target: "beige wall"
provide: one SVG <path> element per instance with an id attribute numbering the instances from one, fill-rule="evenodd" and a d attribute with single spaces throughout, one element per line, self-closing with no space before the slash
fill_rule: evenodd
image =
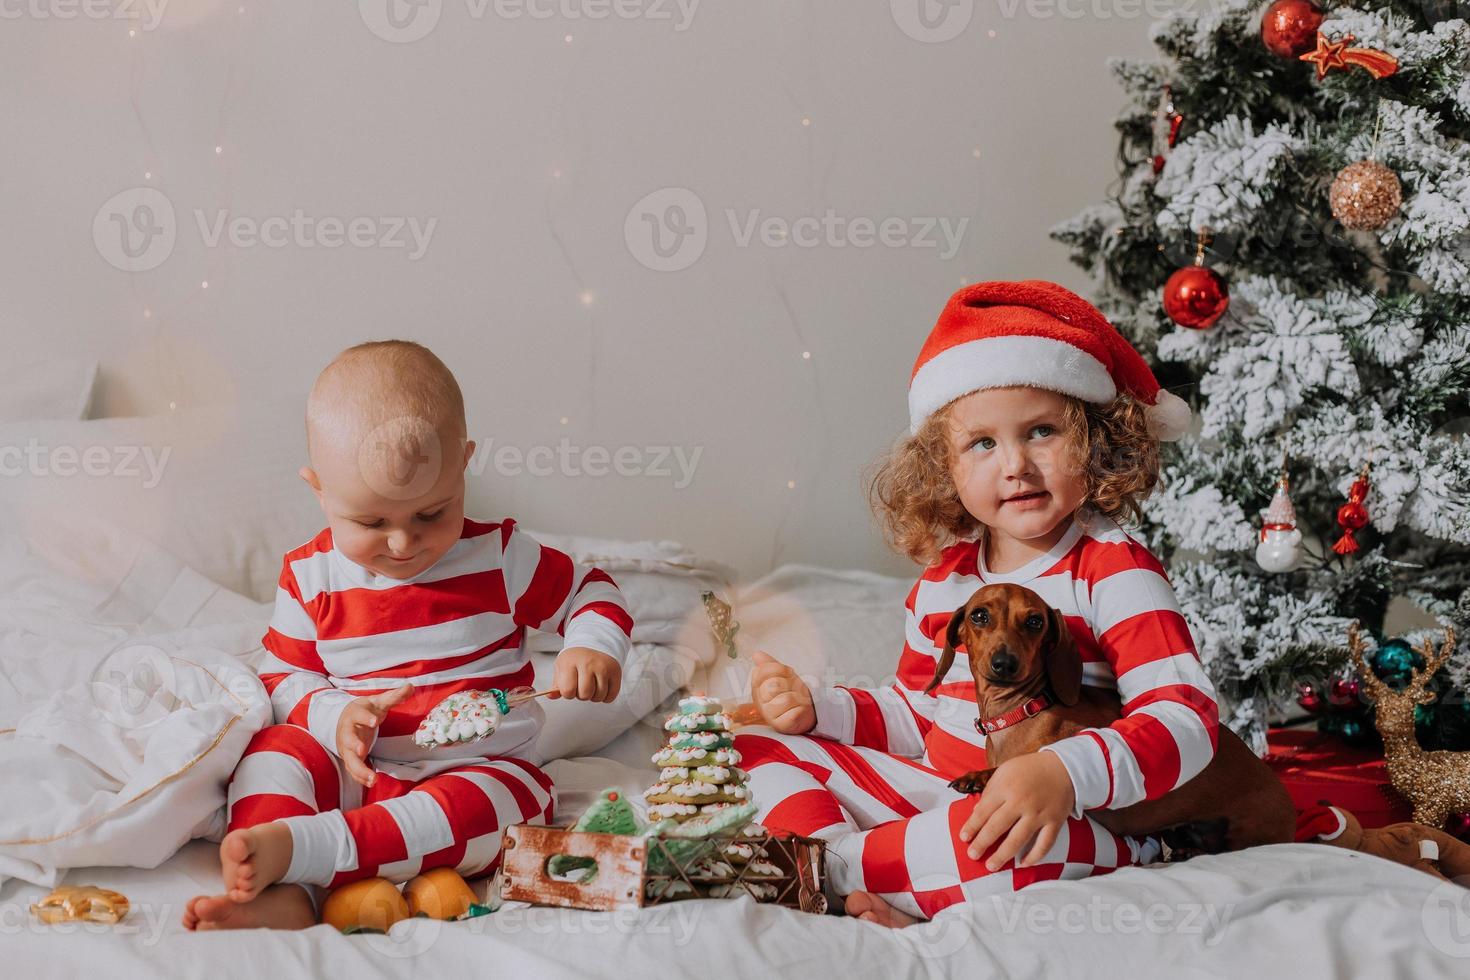
<path id="1" fill-rule="evenodd" d="M 1086 288 L 1045 229 L 1103 194 L 1113 174 L 1112 116 L 1122 98 L 1104 68 L 1107 56 L 1147 54 L 1147 22 L 1121 1 L 1105 16 L 1063 17 L 1048 6 L 974 2 L 968 27 L 944 44 L 916 41 L 897 26 L 905 3 L 703 0 L 684 31 L 672 1 L 669 20 L 504 17 L 465 0 L 442 0 L 437 24 L 423 39 L 399 44 L 373 34 L 375 4 L 172 0 L 157 26 L 114 19 L 16 17 L 0 30 L 1 123 L 10 149 L 0 250 L 1 324 L 9 355 L 24 361 L 85 352 L 102 360 L 101 412 L 138 415 L 213 399 L 263 400 L 282 418 L 282 468 L 300 465 L 299 406 L 314 374 L 339 348 L 366 338 L 409 337 L 429 344 L 454 367 L 467 395 L 472 436 L 523 449 L 569 445 L 699 448 L 692 483 L 661 476 L 516 475 L 487 466 L 470 491 L 481 517 L 511 513 L 533 526 L 621 537 L 675 537 L 752 575 L 782 561 L 901 570 L 873 533 L 859 489 L 859 470 L 906 425 L 904 393 L 911 360 L 944 300 L 964 279 L 1048 277 Z M 928 219 L 969 223 L 953 257 L 940 247 L 771 246 L 736 234 L 750 219 L 820 217 L 830 208 L 841 220 L 900 218 L 890 238 L 920 232 Z M 222 210 L 252 226 L 299 210 L 307 219 L 408 218 L 434 229 L 420 258 L 409 247 L 320 247 L 309 228 L 278 248 L 209 238 Z M 639 199 L 666 187 L 689 189 L 706 211 L 704 253 L 681 271 L 656 271 Z M 114 214 L 148 224 L 121 191 L 154 187 L 174 210 L 175 243 L 155 269 L 126 273 Z M 133 239 L 147 261 L 165 239 Z M 666 218 L 667 195 L 642 209 Z M 595 13 L 598 0 L 558 0 Z M 652 466 L 656 450 L 623 466 Z"/>

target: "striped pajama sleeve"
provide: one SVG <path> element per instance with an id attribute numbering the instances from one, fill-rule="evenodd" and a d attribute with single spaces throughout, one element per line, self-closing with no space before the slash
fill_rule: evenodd
<path id="1" fill-rule="evenodd" d="M 809 734 L 844 744 L 876 749 L 916 760 L 924 755 L 926 737 L 932 726 L 937 703 L 936 698 L 905 686 L 901 680 L 911 676 L 932 676 L 935 660 L 933 656 L 918 651 L 933 649 L 934 639 L 923 631 L 922 622 L 915 612 L 916 587 L 907 598 L 905 618 L 905 645 L 900 662 L 899 681 L 888 687 L 870 688 L 838 686 L 812 689 L 817 724 Z"/>
<path id="2" fill-rule="evenodd" d="M 563 648 L 582 647 L 605 653 L 623 665 L 631 645 L 630 636 L 633 623 L 624 599 L 611 576 L 599 568 L 579 565 L 567 554 L 539 543 L 530 534 L 517 528 L 514 521 L 506 520 L 501 524 L 504 578 L 513 618 L 518 625 L 563 635 Z"/>
<path id="3" fill-rule="evenodd" d="M 355 696 L 332 685 L 316 648 L 317 634 L 315 622 L 301 601 L 300 590 L 287 559 L 283 564 L 271 620 L 262 642 L 267 654 L 258 667 L 258 673 L 271 698 L 274 720 L 278 724 L 293 724 L 306 729 L 322 746 L 335 755 L 337 723 L 343 710 Z"/>
<path id="4" fill-rule="evenodd" d="M 1089 729 L 1044 748 L 1060 756 L 1073 782 L 1077 801 L 1073 816 L 1094 808 L 1118 809 L 1163 795 L 1197 775 L 1214 758 L 1219 720 L 1214 688 L 1202 667 L 1176 597 L 1158 560 L 1144 547 L 1133 541 L 1111 550 L 1088 575 L 1093 627 L 1102 654 L 1114 669 L 1124 717 L 1104 728 Z"/>

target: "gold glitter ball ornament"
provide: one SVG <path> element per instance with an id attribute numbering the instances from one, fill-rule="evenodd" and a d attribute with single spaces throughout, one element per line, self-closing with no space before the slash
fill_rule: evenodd
<path id="1" fill-rule="evenodd" d="M 1341 170 L 1331 185 L 1329 197 L 1332 214 L 1349 230 L 1379 230 L 1398 212 L 1402 202 L 1402 189 L 1397 175 L 1389 168 L 1373 160 L 1363 160 L 1351 164 Z"/>

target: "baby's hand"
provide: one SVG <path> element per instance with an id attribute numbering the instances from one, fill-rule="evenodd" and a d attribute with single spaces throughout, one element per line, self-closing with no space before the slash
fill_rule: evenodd
<path id="1" fill-rule="evenodd" d="M 560 697 L 606 703 L 614 701 L 620 689 L 621 669 L 616 659 L 604 653 L 587 648 L 569 647 L 562 650 L 555 662 L 553 685 Z"/>
<path id="2" fill-rule="evenodd" d="M 971 860 L 978 860 L 988 848 L 1004 835 L 1005 839 L 985 863 L 992 873 L 1020 854 L 1028 841 L 1035 837 L 1035 843 L 1023 859 L 1017 860 L 1016 867 L 1029 866 L 1041 860 L 1053 844 L 1075 805 L 1075 792 L 1070 776 L 1060 758 L 1053 752 L 1037 751 L 1008 760 L 995 769 L 972 813 L 959 832 L 962 841 L 972 841 L 967 851 Z"/>
<path id="3" fill-rule="evenodd" d="M 348 703 L 339 717 L 336 735 L 337 752 L 350 776 L 363 787 L 372 787 L 377 774 L 363 761 L 376 738 L 378 726 L 390 708 L 400 703 L 414 692 L 414 685 L 406 683 L 393 690 L 370 696 L 359 697 Z"/>
<path id="4" fill-rule="evenodd" d="M 807 685 L 792 668 L 779 662 L 762 650 L 753 654 L 755 666 L 751 676 L 751 697 L 765 722 L 777 731 L 787 734 L 803 734 L 812 730 L 817 722 L 813 698 Z"/>

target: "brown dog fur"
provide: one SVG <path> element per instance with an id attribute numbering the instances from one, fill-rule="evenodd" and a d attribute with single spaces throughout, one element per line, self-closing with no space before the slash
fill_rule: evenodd
<path id="1" fill-rule="evenodd" d="M 1121 717 L 1121 702 L 1116 691 L 1082 685 L 1082 663 L 1062 614 L 1046 605 L 1035 592 L 1013 584 L 982 586 L 951 618 L 942 655 L 927 693 L 940 683 L 951 666 L 956 649 L 963 646 L 970 663 L 980 717 L 996 717 L 1018 707 L 1049 686 L 1056 703 L 1033 716 L 986 736 L 986 756 L 991 769 L 962 775 L 950 785 L 964 793 L 980 793 L 997 765 L 1088 728 L 1104 728 Z M 1087 812 L 1109 831 L 1139 837 L 1183 826 L 1223 828 L 1223 838 L 1185 850 L 1237 850 L 1251 845 L 1293 841 L 1296 816 L 1293 804 L 1276 775 L 1225 725 L 1219 726 L 1215 756 L 1201 773 L 1163 796 L 1120 809 L 1096 809 Z M 1020 661 L 1012 682 L 996 683 L 989 665 L 997 653 L 1009 653 Z"/>

